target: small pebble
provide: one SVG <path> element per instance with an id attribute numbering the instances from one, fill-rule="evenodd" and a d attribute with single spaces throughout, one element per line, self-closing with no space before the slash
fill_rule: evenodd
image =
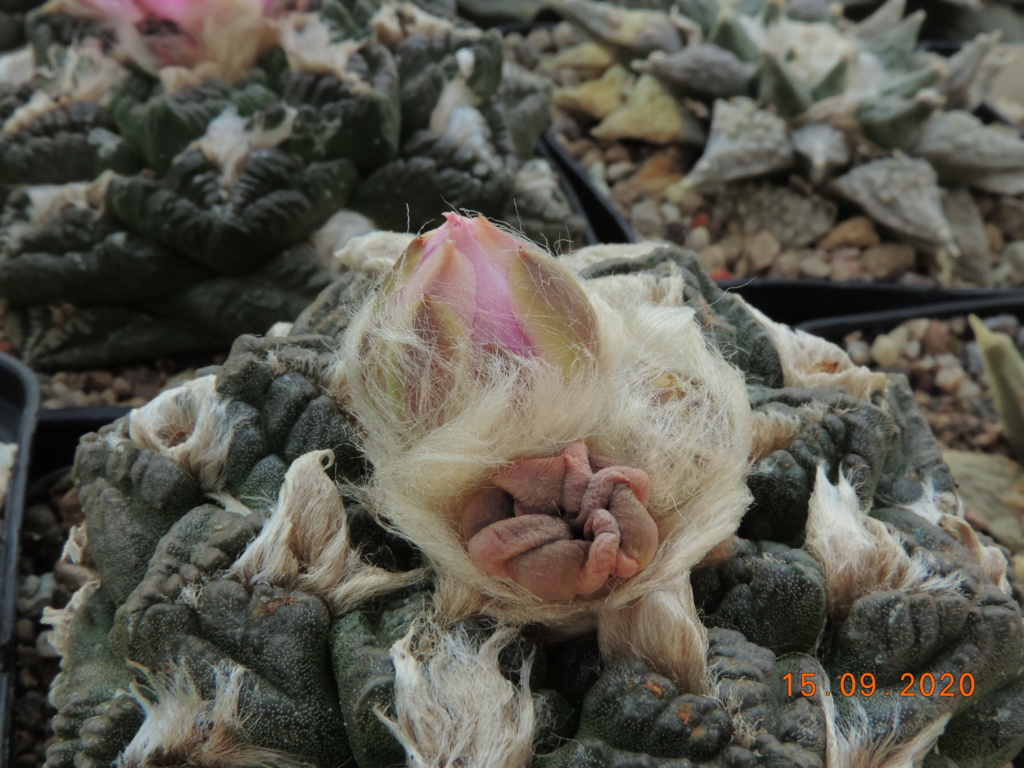
<path id="1" fill-rule="evenodd" d="M 771 232 L 764 230 L 755 234 L 746 244 L 746 252 L 750 259 L 751 271 L 762 272 L 770 268 L 781 251 L 781 247 L 778 240 Z"/>
<path id="2" fill-rule="evenodd" d="M 31 598 L 38 592 L 40 585 L 40 577 L 34 574 L 30 574 L 22 579 L 19 589 L 19 597 L 24 598 Z"/>
<path id="3" fill-rule="evenodd" d="M 709 247 L 711 239 L 709 231 L 706 227 L 701 226 L 691 230 L 687 239 L 686 245 L 690 248 L 699 251 Z"/>
<path id="4" fill-rule="evenodd" d="M 844 282 L 861 280 L 864 276 L 864 269 L 859 249 L 848 247 L 833 250 L 831 262 L 831 276 L 833 280 Z"/>
<path id="5" fill-rule="evenodd" d="M 721 270 L 727 269 L 727 255 L 725 249 L 718 245 L 712 245 L 702 249 L 699 253 L 700 260 L 709 273 Z"/>
<path id="6" fill-rule="evenodd" d="M 865 247 L 877 245 L 880 241 L 873 222 L 865 216 L 856 216 L 841 222 L 835 227 L 818 243 L 819 247 L 828 250 L 844 246 Z"/>
<path id="7" fill-rule="evenodd" d="M 631 162 L 627 161 L 617 162 L 609 162 L 606 155 L 605 160 L 610 163 L 607 167 L 607 172 L 606 174 L 608 182 L 613 184 L 631 175 L 635 170 L 635 165 Z"/>
<path id="8" fill-rule="evenodd" d="M 958 362 L 954 365 L 942 366 L 935 376 L 935 385 L 946 392 L 955 393 L 967 379 L 967 374 Z"/>
<path id="9" fill-rule="evenodd" d="M 884 281 L 891 281 L 914 269 L 916 262 L 916 252 L 912 246 L 893 243 L 884 243 L 867 248 L 863 254 L 863 263 L 865 271 L 877 280 Z"/>
<path id="10" fill-rule="evenodd" d="M 831 266 L 820 251 L 816 251 L 800 261 L 800 270 L 806 277 L 825 279 L 831 274 Z"/>
<path id="11" fill-rule="evenodd" d="M 677 205 L 665 202 L 660 207 L 660 211 L 663 218 L 666 222 L 676 222 L 681 220 L 681 213 Z"/>
<path id="12" fill-rule="evenodd" d="M 847 351 L 853 362 L 858 365 L 867 366 L 871 364 L 871 349 L 867 342 L 861 339 L 848 344 Z"/>
<path id="13" fill-rule="evenodd" d="M 653 199 L 647 198 L 637 203 L 633 208 L 631 216 L 631 224 L 640 236 L 646 238 L 656 238 L 660 236 L 663 224 L 658 204 Z"/>
<path id="14" fill-rule="evenodd" d="M 902 345 L 889 334 L 882 334 L 877 337 L 871 345 L 870 351 L 872 356 L 879 366 L 886 368 L 891 368 L 896 366 L 900 360 L 900 353 Z"/>
<path id="15" fill-rule="evenodd" d="M 16 634 L 17 642 L 24 644 L 29 644 L 34 642 L 36 631 L 35 622 L 28 618 L 19 618 L 16 625 Z"/>
<path id="16" fill-rule="evenodd" d="M 964 377 L 956 391 L 957 397 L 968 400 L 980 397 L 983 393 L 982 387 L 976 382 L 968 377 Z"/>
<path id="17" fill-rule="evenodd" d="M 801 260 L 808 254 L 805 252 L 789 250 L 785 250 L 780 253 L 770 269 L 768 274 L 773 277 L 786 278 L 795 278 L 799 276 L 800 272 L 800 266 Z"/>

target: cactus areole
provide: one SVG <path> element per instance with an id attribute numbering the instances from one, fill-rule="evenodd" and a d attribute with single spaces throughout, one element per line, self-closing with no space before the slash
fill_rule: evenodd
<path id="1" fill-rule="evenodd" d="M 49 766 L 157 765 L 396 768 L 850 768 L 857 767 L 1002 768 L 1024 745 L 1024 636 L 1020 585 L 1005 552 L 967 525 L 952 477 L 904 379 L 857 367 L 838 347 L 773 322 L 710 281 L 692 252 L 657 243 L 589 248 L 557 259 L 484 219 L 448 214 L 442 227 L 418 237 L 378 232 L 352 240 L 341 257 L 350 267 L 302 314 L 285 337 L 240 337 L 220 370 L 169 392 L 82 442 L 74 469 L 86 519 L 64 554 L 93 576 L 64 609 L 48 614 L 63 665 L 49 696 L 58 710 Z"/>

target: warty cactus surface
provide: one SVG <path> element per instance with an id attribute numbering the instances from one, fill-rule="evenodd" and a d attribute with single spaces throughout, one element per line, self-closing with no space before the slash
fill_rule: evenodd
<path id="1" fill-rule="evenodd" d="M 738 214 L 745 207 L 750 231 L 769 230 L 788 248 L 818 241 L 834 224 L 837 202 L 857 207 L 898 238 L 950 259 L 964 278 L 981 285 L 991 280 L 987 248 L 978 255 L 972 241 L 981 218 L 968 189 L 1001 195 L 1024 195 L 1024 140 L 1004 127 L 983 125 L 973 114 L 1003 62 L 995 48 L 999 34 L 980 34 L 948 58 L 916 49 L 925 11 L 905 15 L 906 0 L 889 0 L 856 25 L 824 9 L 808 14 L 808 4 L 782 0 L 760 3 L 719 4 L 716 0 L 675 0 L 642 7 L 622 7 L 597 0 L 550 0 L 550 4 L 591 39 L 554 56 L 546 66 L 577 70 L 583 83 L 554 90 L 554 103 L 595 122 L 589 134 L 598 141 L 629 140 L 694 147 L 697 159 L 685 177 L 666 191 L 669 202 L 682 203 L 695 191 L 715 193 Z M 770 197 L 781 187 L 770 205 L 749 199 Z"/>
<path id="2" fill-rule="evenodd" d="M 96 578 L 50 619 L 64 661 L 50 698 L 60 710 L 49 765 L 475 766 L 598 767 L 908 766 L 998 768 L 1024 747 L 1024 636 L 1020 587 L 1005 554 L 965 523 L 952 477 L 903 379 L 858 368 L 838 347 L 772 322 L 711 282 L 691 252 L 660 245 L 594 246 L 557 261 L 487 221 L 450 215 L 443 227 L 418 237 L 382 232 L 355 239 L 342 255 L 350 268 L 279 338 L 240 337 L 220 371 L 177 388 L 82 441 L 74 468 L 86 518 L 64 556 L 94 568 Z"/>
<path id="3" fill-rule="evenodd" d="M 499 36 L 451 19 L 452 8 L 441 4 L 358 3 L 341 0 L 307 3 L 218 0 L 210 4 L 83 0 L 53 0 L 31 14 L 27 24 L 31 44 L 0 59 L 0 178 L 3 188 L 0 295 L 8 304 L 10 332 L 25 361 L 39 369 L 92 366 L 199 349 L 225 348 L 240 333 L 263 332 L 277 321 L 290 321 L 327 285 L 332 251 L 352 236 L 379 228 L 417 231 L 445 208 L 476 210 L 505 219 L 550 242 L 581 236 L 583 223 L 570 209 L 550 166 L 534 157 L 534 147 L 549 119 L 547 82 L 503 63 Z"/>

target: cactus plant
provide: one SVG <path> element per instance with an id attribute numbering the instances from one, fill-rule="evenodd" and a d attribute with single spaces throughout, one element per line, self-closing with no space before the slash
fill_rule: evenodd
<path id="1" fill-rule="evenodd" d="M 49 765 L 254 764 L 282 766 L 715 766 L 936 765 L 978 768 L 1002 766 L 1024 745 L 1024 636 L 1018 583 L 1004 554 L 965 524 L 953 481 L 903 379 L 858 368 L 835 346 L 770 321 L 706 277 L 694 253 L 665 245 L 594 246 L 558 261 L 487 221 L 449 214 L 444 226 L 419 236 L 377 232 L 353 240 L 344 251 L 347 270 L 280 338 L 241 337 L 219 371 L 177 388 L 81 442 L 74 471 L 87 521 L 64 553 L 96 573 L 66 609 L 48 614 L 64 661 L 50 698 L 60 709 Z"/>
<path id="2" fill-rule="evenodd" d="M 131 359 L 227 346 L 240 333 L 263 332 L 278 320 L 291 320 L 328 284 L 330 255 L 348 236 L 378 228 L 418 230 L 446 207 L 469 208 L 508 219 L 537 237 L 555 240 L 580 236 L 582 229 L 546 163 L 533 158 L 534 144 L 549 120 L 546 82 L 502 63 L 500 37 L 409 5 L 325 1 L 309 12 L 305 4 L 220 0 L 213 4 L 53 0 L 32 14 L 27 26 L 33 46 L 0 59 L 0 120 L 0 174 L 6 189 L 0 252 L 0 295 L 7 302 L 10 331 L 24 359 L 39 369 L 104 365 Z M 444 4 L 423 4 L 436 12 L 451 12 Z"/>
<path id="3" fill-rule="evenodd" d="M 694 193 L 717 195 L 720 209 L 761 208 L 761 214 L 742 221 L 745 231 L 770 231 L 784 248 L 799 248 L 822 239 L 835 222 L 836 204 L 859 208 L 888 233 L 954 264 L 958 279 L 978 286 L 993 283 L 987 240 L 976 238 L 985 227 L 969 189 L 988 194 L 1019 197 L 1024 191 L 1024 140 L 1010 132 L 984 125 L 970 114 L 981 102 L 998 67 L 994 34 L 980 34 L 949 59 L 915 49 L 924 11 L 904 16 L 906 0 L 889 0 L 858 24 L 823 12 L 808 20 L 806 5 L 773 0 L 754 12 L 745 4 L 681 1 L 628 9 L 597 0 L 550 0 L 549 4 L 591 39 L 548 58 L 547 69 L 571 74 L 582 83 L 554 89 L 555 104 L 582 117 L 591 137 L 601 143 L 624 140 L 685 147 L 697 158 L 664 193 L 664 199 L 692 209 Z M 944 204 L 944 196 L 956 195 L 956 204 Z"/>

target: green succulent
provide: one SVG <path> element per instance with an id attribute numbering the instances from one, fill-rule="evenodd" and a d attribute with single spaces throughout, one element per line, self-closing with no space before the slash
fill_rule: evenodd
<path id="1" fill-rule="evenodd" d="M 593 0 L 552 0 L 551 5 L 593 40 L 555 56 L 550 67 L 578 67 L 587 79 L 579 86 L 555 89 L 554 103 L 597 120 L 590 134 L 598 140 L 641 140 L 658 144 L 690 144 L 700 149 L 689 174 L 666 191 L 670 202 L 683 202 L 692 191 L 715 193 L 757 229 L 771 230 L 785 247 L 801 247 L 822 237 L 834 225 L 837 199 L 857 206 L 888 231 L 916 245 L 954 257 L 958 270 L 977 284 L 990 282 L 987 245 L 977 237 L 983 221 L 967 188 L 1002 195 L 1024 194 L 1024 139 L 973 117 L 998 69 L 993 51 L 998 35 L 980 34 L 949 59 L 917 49 L 924 11 L 904 16 L 905 0 L 890 0 L 857 24 L 824 12 L 808 13 L 808 4 L 788 2 L 743 3 L 727 8 L 714 1 L 680 0 L 643 7 L 620 7 Z M 804 184 L 786 185 L 790 176 L 803 177 Z"/>
<path id="2" fill-rule="evenodd" d="M 199 350 L 224 349 L 238 334 L 265 331 L 278 321 L 290 321 L 330 282 L 330 255 L 350 237 L 375 229 L 419 230 L 446 208 L 467 208 L 512 221 L 539 239 L 579 238 L 583 230 L 550 168 L 535 161 L 534 148 L 549 119 L 547 82 L 522 72 L 504 73 L 500 37 L 449 18 L 454 9 L 442 3 L 418 6 L 329 0 L 309 14 L 287 5 L 268 19 L 257 17 L 243 35 L 226 25 L 223 40 L 212 47 L 201 32 L 155 17 L 134 42 L 123 43 L 124 29 L 73 3 L 54 0 L 31 14 L 26 24 L 31 45 L 0 59 L 0 173 L 4 186 L 0 258 L 0 295 L 8 304 L 8 329 L 23 359 L 37 369 L 86 367 Z M 217 58 L 234 47 L 265 38 L 276 42 L 254 46 L 250 61 Z M 198 49 L 199 63 L 188 59 L 189 44 Z M 171 60 L 153 64 L 153 50 Z"/>
<path id="3" fill-rule="evenodd" d="M 598 246 L 567 257 L 598 310 L 687 329 L 730 381 L 644 372 L 655 408 L 682 397 L 692 416 L 702 390 L 737 387 L 752 436 L 731 528 L 681 570 L 663 571 L 674 552 L 716 521 L 697 516 L 678 540 L 669 534 L 652 566 L 661 589 L 642 586 L 635 601 L 614 602 L 630 579 L 609 583 L 611 593 L 564 602 L 532 599 L 519 614 L 494 591 L 490 602 L 456 605 L 459 565 L 431 555 L 445 523 L 433 522 L 425 539 L 409 533 L 407 509 L 383 506 L 376 490 L 396 468 L 382 461 L 364 432 L 366 416 L 352 390 L 352 358 L 338 356 L 395 287 L 376 290 L 375 259 L 398 257 L 395 235 L 378 233 L 352 242 L 347 260 L 367 267 L 346 269 L 281 337 L 240 336 L 225 364 L 81 441 L 74 472 L 87 522 L 66 554 L 95 569 L 95 579 L 50 619 L 64 661 L 50 694 L 58 713 L 49 766 L 212 764 L 230 754 L 239 764 L 389 767 L 448 764 L 565 767 L 794 766 L 824 768 L 838 752 L 878 765 L 889 756 L 946 768 L 998 768 L 1024 747 L 1024 637 L 1020 586 L 1005 555 L 964 523 L 952 478 L 903 378 L 859 370 L 833 345 L 775 324 L 712 283 L 692 252 L 666 246 Z M 664 600 L 690 617 L 667 639 L 644 637 L 644 625 Z M 609 632 L 616 613 L 632 617 L 625 651 Z M 686 652 L 688 675 L 655 648 Z M 520 432 L 528 434 L 526 394 L 515 411 Z M 601 325 L 605 350 L 626 325 Z M 729 422 L 721 421 L 713 440 L 728 441 Z M 672 347 L 659 365 L 672 367 L 681 353 Z"/>

